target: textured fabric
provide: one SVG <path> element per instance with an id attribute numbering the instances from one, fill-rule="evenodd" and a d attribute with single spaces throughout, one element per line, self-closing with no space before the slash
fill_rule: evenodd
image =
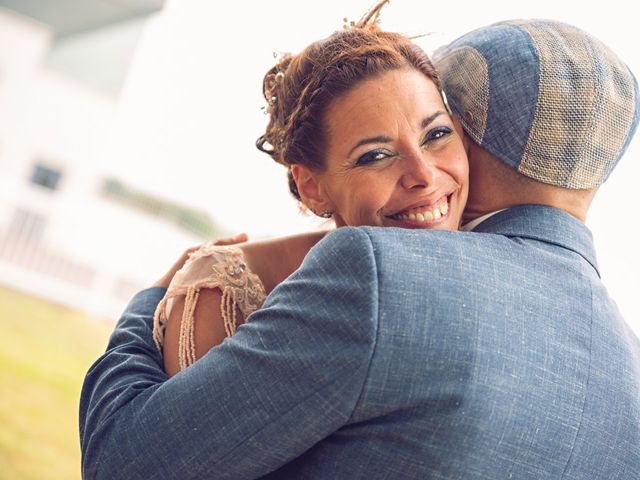
<path id="1" fill-rule="evenodd" d="M 474 233 L 364 227 L 336 229 L 311 250 L 300 269 L 271 293 L 264 304 L 235 334 L 187 369 L 170 378 L 163 373 L 161 359 L 151 337 L 153 311 L 165 291 L 153 288 L 138 295 L 119 321 L 106 352 L 89 370 L 81 393 L 80 422 L 84 477 L 94 479 L 285 479 L 626 480 L 640 478 L 640 343 L 620 316 L 600 280 L 590 231 L 573 217 L 549 207 L 525 206 L 502 211 L 479 225 Z"/>
<path id="2" fill-rule="evenodd" d="M 191 252 L 183 267 L 177 272 L 171 281 L 166 294 L 155 310 L 153 336 L 159 350 L 162 348 L 167 321 L 175 298 L 184 297 L 185 301 L 182 319 L 180 326 L 178 352 L 180 371 L 196 361 L 195 342 L 195 312 L 201 288 L 217 288 L 222 292 L 220 309 L 226 335 L 231 336 L 235 333 L 238 323 L 237 314 L 241 314 L 243 320 L 262 305 L 266 297 L 265 289 L 259 277 L 248 268 L 241 249 L 231 246 L 220 246 L 208 243 Z"/>
<path id="3" fill-rule="evenodd" d="M 548 184 L 577 189 L 597 187 L 605 181 L 625 151 L 636 129 L 640 113 L 637 82 L 630 70 L 615 54 L 597 39 L 573 26 L 550 20 L 512 20 L 491 25 L 472 31 L 435 52 L 433 59 L 453 111 L 459 117 L 466 132 L 479 145 L 522 174 Z"/>

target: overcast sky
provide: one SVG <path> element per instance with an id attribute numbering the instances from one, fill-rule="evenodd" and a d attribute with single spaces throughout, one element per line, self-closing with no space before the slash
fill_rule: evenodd
<path id="1" fill-rule="evenodd" d="M 262 112 L 261 80 L 265 71 L 273 65 L 273 52 L 299 52 L 305 45 L 342 27 L 343 19 L 355 20 L 374 3 L 367 0 L 304 2 L 297 0 L 273 0 L 266 2 L 212 2 L 208 0 L 169 0 L 163 12 L 148 23 L 121 99 L 112 150 L 104 152 L 114 173 L 141 187 L 210 212 L 213 218 L 229 232 L 245 231 L 255 238 L 286 234 L 318 227 L 318 222 L 299 213 L 296 205 L 287 192 L 284 169 L 254 148 L 254 141 L 263 131 L 267 119 Z M 640 53 L 635 36 L 638 26 L 625 1 L 569 3 L 557 1 L 488 1 L 448 2 L 393 0 L 383 11 L 381 27 L 413 35 L 432 33 L 418 42 L 428 51 L 474 28 L 510 18 L 549 18 L 565 21 L 593 33 L 618 53 L 634 72 L 640 76 Z M 640 334 L 640 311 L 636 297 L 640 291 L 640 263 L 633 214 L 638 203 L 640 139 L 636 138 L 619 166 L 599 193 L 587 222 L 594 234 L 603 278 L 628 321 Z"/>

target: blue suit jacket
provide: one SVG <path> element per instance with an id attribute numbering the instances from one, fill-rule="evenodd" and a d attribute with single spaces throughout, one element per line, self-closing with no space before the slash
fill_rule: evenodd
<path id="1" fill-rule="evenodd" d="M 285 479 L 640 479 L 640 344 L 619 315 L 598 276 L 591 236 L 586 226 L 557 209 L 525 205 L 499 213 L 477 227 L 478 233 L 402 230 L 390 228 L 340 228 L 312 249 L 300 269 L 270 295 L 266 302 L 237 333 L 184 372 L 168 379 L 151 337 L 153 310 L 165 291 L 155 288 L 138 293 L 119 322 L 106 352 L 89 370 L 82 392 L 80 422 L 84 477 L 90 479 L 280 478 Z"/>

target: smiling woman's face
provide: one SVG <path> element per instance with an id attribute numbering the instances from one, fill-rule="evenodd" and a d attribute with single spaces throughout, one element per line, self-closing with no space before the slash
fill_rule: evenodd
<path id="1" fill-rule="evenodd" d="M 333 211 L 337 226 L 358 226 L 363 225 L 456 230 L 459 226 L 468 191 L 468 163 L 461 137 L 456 130 L 435 84 L 423 74 L 412 68 L 388 71 L 375 79 L 365 81 L 331 103 L 325 112 L 324 123 L 327 127 L 327 147 L 324 172 L 313 173 L 317 202 L 310 201 L 312 208 Z"/>

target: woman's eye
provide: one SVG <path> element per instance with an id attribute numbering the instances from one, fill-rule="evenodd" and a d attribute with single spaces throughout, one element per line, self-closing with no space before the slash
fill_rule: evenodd
<path id="1" fill-rule="evenodd" d="M 384 150 L 374 150 L 365 153 L 357 159 L 356 164 L 358 166 L 373 164 L 386 159 L 390 157 L 390 153 Z"/>
<path id="2" fill-rule="evenodd" d="M 426 144 L 432 141 L 435 141 L 448 136 L 453 132 L 453 128 L 442 126 L 444 127 L 437 127 L 429 131 L 426 136 L 424 140 L 423 144 Z"/>

